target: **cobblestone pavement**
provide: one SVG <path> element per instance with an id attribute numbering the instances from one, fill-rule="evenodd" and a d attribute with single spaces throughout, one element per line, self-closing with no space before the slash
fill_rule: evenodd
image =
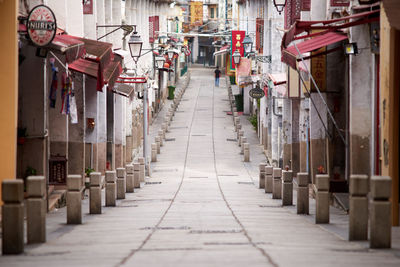
<path id="1" fill-rule="evenodd" d="M 245 163 L 235 140 L 232 117 L 226 114 L 229 109 L 228 98 L 224 78 L 220 83 L 221 87 L 213 87 L 213 70 L 193 69 L 190 83 L 172 122 L 157 162 L 152 164 L 152 177 L 146 179 L 146 184 L 135 193 L 126 195 L 126 199 L 117 201 L 117 207 L 103 207 L 103 215 L 88 215 L 88 199 L 84 200 L 84 223 L 80 225 L 66 225 L 65 208 L 49 213 L 47 220 L 48 242 L 40 245 L 27 245 L 23 256 L 0 256 L 0 266 L 202 266 L 400 266 L 400 249 L 398 239 L 394 240 L 394 248 L 390 250 L 369 250 L 367 242 L 347 242 L 347 215 L 331 207 L 331 225 L 317 225 L 313 224 L 314 202 L 310 202 L 311 216 L 296 216 L 294 207 L 281 208 L 281 201 L 275 200 L 258 188 L 258 163 L 265 160 L 251 125 L 242 117 L 242 123 L 251 146 L 251 162 Z M 153 132 L 158 130 L 162 120 L 158 117 L 151 127 Z M 394 239 L 400 235 L 397 227 L 394 231 Z"/>

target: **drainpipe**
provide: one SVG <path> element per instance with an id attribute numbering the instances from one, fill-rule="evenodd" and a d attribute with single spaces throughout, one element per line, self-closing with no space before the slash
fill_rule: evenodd
<path id="1" fill-rule="evenodd" d="M 44 99 L 43 103 L 44 107 L 44 128 L 43 130 L 44 134 L 44 138 L 46 150 L 45 157 L 45 166 L 44 175 L 46 178 L 46 199 L 47 211 L 49 211 L 49 169 L 50 147 L 50 143 L 48 131 L 49 119 L 48 109 L 47 80 L 47 58 L 45 58 L 43 62 L 44 62 L 43 71 L 43 77 Z"/>

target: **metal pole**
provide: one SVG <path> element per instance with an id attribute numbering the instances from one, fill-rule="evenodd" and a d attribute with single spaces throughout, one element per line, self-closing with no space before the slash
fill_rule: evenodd
<path id="1" fill-rule="evenodd" d="M 143 155 L 145 162 L 146 173 L 148 176 L 150 172 L 149 169 L 150 168 L 148 164 L 147 153 L 147 139 L 148 129 L 148 92 L 146 86 L 143 89 Z"/>

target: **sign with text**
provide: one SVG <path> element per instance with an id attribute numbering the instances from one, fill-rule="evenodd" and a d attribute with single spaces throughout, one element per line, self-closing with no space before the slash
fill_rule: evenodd
<path id="1" fill-rule="evenodd" d="M 158 39 L 159 31 L 159 16 L 150 16 L 149 19 L 149 43 L 153 43 Z"/>
<path id="2" fill-rule="evenodd" d="M 31 41 L 37 46 L 45 46 L 53 41 L 57 28 L 56 19 L 54 14 L 50 8 L 44 5 L 38 5 L 32 9 L 28 16 L 27 23 L 27 29 L 28 35 Z"/>
<path id="3" fill-rule="evenodd" d="M 311 58 L 311 74 L 313 77 L 320 91 L 326 91 L 326 55 L 320 55 Z M 326 52 L 326 47 L 321 48 L 321 49 L 311 52 L 311 56 L 322 53 Z M 316 92 L 317 90 L 314 85 L 315 84 L 311 83 L 311 92 Z"/>
<path id="4" fill-rule="evenodd" d="M 201 2 L 190 2 L 190 21 L 192 26 L 199 26 L 203 24 L 203 3 Z"/>
<path id="5" fill-rule="evenodd" d="M 261 88 L 257 87 L 252 89 L 249 92 L 250 97 L 257 99 L 259 99 L 265 96 L 265 94 L 264 92 Z"/>
<path id="6" fill-rule="evenodd" d="M 231 68 L 233 69 L 237 68 L 236 67 L 234 63 L 232 55 L 237 50 L 239 50 L 240 53 L 243 58 L 244 54 L 243 40 L 245 37 L 245 31 L 232 31 L 232 35 L 231 38 L 232 42 L 231 49 Z"/>

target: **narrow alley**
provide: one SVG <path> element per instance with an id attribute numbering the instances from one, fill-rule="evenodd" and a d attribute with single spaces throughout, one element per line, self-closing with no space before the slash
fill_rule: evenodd
<path id="1" fill-rule="evenodd" d="M 83 202 L 83 225 L 65 225 L 66 207 L 50 212 L 47 216 L 47 243 L 27 245 L 24 253 L 18 256 L 0 256 L 0 266 L 174 266 L 364 266 L 400 266 L 400 236 L 397 227 L 393 232 L 392 250 L 376 250 L 368 248 L 368 241 L 347 242 L 347 213 L 331 206 L 331 224 L 314 225 L 315 203 L 310 198 L 310 215 L 297 215 L 295 206 L 282 207 L 281 200 L 274 199 L 258 187 L 258 164 L 266 160 L 255 132 L 245 116 L 241 117 L 243 128 L 250 144 L 251 162 L 244 162 L 237 143 L 231 115 L 226 114 L 230 110 L 225 78 L 221 79 L 220 87 L 214 87 L 213 70 L 202 68 L 192 68 L 190 82 L 172 121 L 163 146 L 156 162 L 151 164 L 151 174 L 135 193 L 127 193 L 125 199 L 117 201 L 116 207 L 103 207 L 103 214 L 90 216 L 87 195 Z M 151 125 L 151 135 L 161 127 L 163 110 Z"/>

